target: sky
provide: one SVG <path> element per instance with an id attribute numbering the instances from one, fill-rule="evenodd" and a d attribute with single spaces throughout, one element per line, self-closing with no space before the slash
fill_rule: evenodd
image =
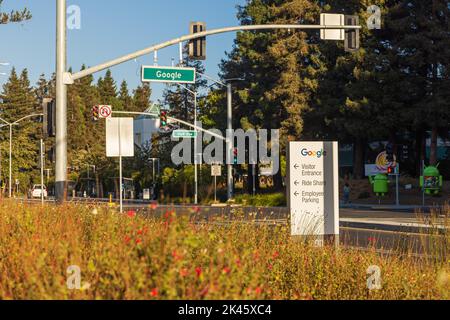
<path id="1" fill-rule="evenodd" d="M 81 29 L 68 30 L 67 43 L 68 52 L 67 63 L 75 71 L 79 70 L 82 64 L 93 66 L 124 55 L 189 33 L 189 22 L 194 21 L 205 21 L 208 29 L 238 25 L 236 6 L 244 4 L 246 0 L 126 0 L 67 0 L 67 6 L 76 5 L 81 9 Z M 34 85 L 43 72 L 48 79 L 55 69 L 55 38 L 56 0 L 5 0 L 1 11 L 8 11 L 25 7 L 29 8 L 33 15 L 33 20 L 19 24 L 0 25 L 0 62 L 8 62 L 11 66 L 0 66 L 0 72 L 9 74 L 13 66 L 20 72 L 24 67 L 28 69 L 31 81 Z M 208 37 L 207 42 L 207 50 L 206 73 L 216 78 L 219 70 L 218 65 L 225 56 L 225 52 L 231 51 L 235 37 L 235 32 Z M 142 65 L 153 65 L 153 54 L 110 68 L 119 88 L 121 80 L 126 80 L 131 90 L 140 84 L 140 69 Z M 171 65 L 172 59 L 178 59 L 178 45 L 158 52 L 159 65 Z M 155 101 L 160 98 L 165 84 L 152 84 L 153 94 L 151 100 Z M 8 76 L 0 75 L 0 87 L 7 81 Z M 99 72 L 95 77 L 103 76 L 105 72 Z"/>

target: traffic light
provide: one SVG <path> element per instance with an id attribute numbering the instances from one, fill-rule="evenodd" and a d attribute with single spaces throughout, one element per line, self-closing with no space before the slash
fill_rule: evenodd
<path id="1" fill-rule="evenodd" d="M 389 166 L 387 172 L 389 175 L 395 174 L 394 173 L 394 168 L 391 166 Z"/>
<path id="2" fill-rule="evenodd" d="M 56 119 L 56 107 L 55 100 L 50 98 L 45 98 L 42 100 L 43 114 L 43 131 L 44 135 L 46 138 L 51 137 L 55 137 L 56 135 L 56 125 L 55 127 Z"/>
<path id="3" fill-rule="evenodd" d="M 354 52 L 360 49 L 360 33 L 359 29 L 346 29 L 345 32 L 345 37 L 344 44 L 346 53 L 347 52 Z M 356 15 L 346 15 L 344 19 L 346 27 L 347 26 L 358 26 L 359 24 L 359 17 Z"/>
<path id="4" fill-rule="evenodd" d="M 168 125 L 168 121 L 167 112 L 165 111 L 161 111 L 160 114 L 160 127 L 163 128 L 167 126 Z"/>
<path id="5" fill-rule="evenodd" d="M 238 163 L 238 148 L 234 148 L 233 151 L 233 157 L 234 155 L 233 161 L 234 165 L 237 165 Z"/>
<path id="6" fill-rule="evenodd" d="M 196 39 L 190 40 L 189 45 L 189 59 L 194 60 L 206 60 L 206 37 L 202 37 Z M 190 25 L 190 34 L 194 34 L 206 31 L 206 24 L 203 22 L 191 22 Z"/>
<path id="7" fill-rule="evenodd" d="M 92 109 L 92 117 L 93 121 L 98 121 L 100 117 L 99 112 L 99 106 L 94 106 Z"/>

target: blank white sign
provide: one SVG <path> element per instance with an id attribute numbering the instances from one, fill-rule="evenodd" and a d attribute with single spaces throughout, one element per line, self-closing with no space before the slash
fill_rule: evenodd
<path id="1" fill-rule="evenodd" d="M 134 118 L 110 118 L 106 120 L 106 147 L 107 157 L 134 157 Z"/>

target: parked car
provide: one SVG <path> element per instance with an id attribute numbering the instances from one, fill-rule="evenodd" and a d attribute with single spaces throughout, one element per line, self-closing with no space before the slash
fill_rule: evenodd
<path id="1" fill-rule="evenodd" d="M 44 184 L 43 189 L 40 184 L 35 184 L 37 185 L 34 185 L 30 192 L 31 198 L 41 198 L 41 194 L 43 191 L 44 198 L 47 198 L 48 196 L 48 194 L 46 186 Z"/>

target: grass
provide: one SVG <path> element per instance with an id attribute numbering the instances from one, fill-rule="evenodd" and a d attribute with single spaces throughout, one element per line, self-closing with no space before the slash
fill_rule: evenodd
<path id="1" fill-rule="evenodd" d="M 175 212 L 167 212 L 162 219 L 141 216 L 132 212 L 121 215 L 109 209 L 77 206 L 41 207 L 3 201 L 0 205 L 0 299 L 369 299 L 450 299 L 450 270 L 448 261 L 424 261 L 392 255 L 384 256 L 370 250 L 366 252 L 329 247 L 319 248 L 308 243 L 291 240 L 287 227 L 257 227 L 239 224 L 196 224 L 185 218 L 176 217 Z M 373 265 L 381 267 L 382 289 L 369 291 L 367 287 L 367 269 Z M 81 271 L 81 290 L 69 290 L 67 286 L 68 275 L 67 270 L 69 266 L 78 266 Z"/>
<path id="2" fill-rule="evenodd" d="M 236 195 L 234 199 L 236 203 L 251 206 L 258 206 L 275 207 L 279 207 L 286 206 L 286 195 L 283 193 L 272 193 L 270 194 L 258 194 L 254 196 L 247 194 L 240 195 Z"/>

